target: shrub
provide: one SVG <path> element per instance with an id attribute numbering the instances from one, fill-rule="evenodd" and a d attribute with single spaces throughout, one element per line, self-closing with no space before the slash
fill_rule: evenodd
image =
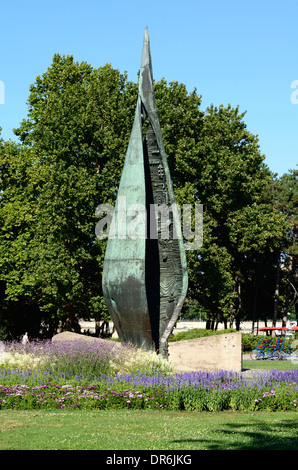
<path id="1" fill-rule="evenodd" d="M 171 373 L 172 369 L 172 364 L 154 352 L 141 350 L 129 344 L 124 345 L 111 341 L 92 341 L 88 342 L 81 340 L 53 343 L 49 340 L 40 342 L 33 342 L 24 347 L 18 343 L 6 343 L 5 351 L 2 361 L 3 367 L 7 369 L 30 370 L 43 370 L 55 375 L 63 374 L 65 376 L 79 376 L 93 378 L 97 378 L 104 374 L 113 376 L 119 373 L 133 373 L 138 371 L 153 375 L 157 372 Z"/>
<path id="2" fill-rule="evenodd" d="M 250 352 L 255 349 L 258 342 L 262 340 L 262 336 L 258 335 L 259 336 L 252 336 L 251 334 L 247 333 L 242 333 L 242 348 L 243 352 Z"/>
<path id="3" fill-rule="evenodd" d="M 240 411 L 256 411 L 260 410 L 275 411 L 297 410 L 298 395 L 297 388 L 298 369 L 289 373 L 277 374 L 275 370 L 270 374 L 265 374 L 254 380 L 247 380 L 243 376 L 222 371 L 212 374 L 208 373 L 180 374 L 166 377 L 160 374 L 154 377 L 148 377 L 139 374 L 126 377 L 122 376 L 109 380 L 104 377 L 97 383 L 86 385 L 73 382 L 60 385 L 54 382 L 47 382 L 39 385 L 31 386 L 22 384 L 14 385 L 0 385 L 0 408 L 29 409 L 43 409 L 58 408 L 115 409 L 119 408 L 140 409 L 161 409 L 195 411 L 210 411 L 214 412 L 227 410 Z"/>
<path id="4" fill-rule="evenodd" d="M 227 329 L 215 331 L 197 328 L 193 328 L 186 331 L 183 331 L 178 333 L 174 335 L 170 335 L 169 342 L 172 342 L 184 340 L 198 338 L 215 335 L 221 334 L 225 334 L 235 332 L 237 331 L 233 329 Z"/>
<path id="5" fill-rule="evenodd" d="M 7 353 L 12 355 L 19 368 L 1 367 L 0 384 L 0 408 L 33 409 L 68 408 L 107 409 L 125 408 L 146 409 L 162 409 L 196 411 L 215 411 L 230 410 L 236 411 L 281 410 L 296 410 L 298 399 L 298 369 L 283 372 L 274 370 L 267 371 L 250 380 L 242 374 L 230 371 L 202 372 L 173 374 L 169 363 L 154 354 L 138 350 L 130 345 L 100 344 L 77 343 L 53 345 L 49 342 L 32 345 L 28 348 L 22 348 L 15 344 L 7 345 Z M 29 360 L 40 358 L 39 368 L 25 370 Z"/>

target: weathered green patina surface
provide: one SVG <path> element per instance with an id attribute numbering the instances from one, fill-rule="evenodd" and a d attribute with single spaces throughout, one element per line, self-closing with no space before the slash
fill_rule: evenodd
<path id="1" fill-rule="evenodd" d="M 112 224 L 114 230 L 110 232 L 105 255 L 103 274 L 103 292 L 113 321 L 121 342 L 131 342 L 139 347 L 160 352 L 163 356 L 167 358 L 167 341 L 180 313 L 186 295 L 188 279 L 186 259 L 181 232 L 180 221 L 177 210 L 159 122 L 153 87 L 153 79 L 148 32 L 146 27 L 144 39 L 139 84 L 139 91 L 134 121 L 121 178 Z M 157 210 L 161 210 L 160 218 L 156 218 Z"/>

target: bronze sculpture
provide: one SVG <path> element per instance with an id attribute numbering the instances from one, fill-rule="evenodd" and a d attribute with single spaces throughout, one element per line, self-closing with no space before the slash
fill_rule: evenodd
<path id="1" fill-rule="evenodd" d="M 103 291 L 108 308 L 121 342 L 130 342 L 139 347 L 157 352 L 168 358 L 167 342 L 178 318 L 186 295 L 188 279 L 186 259 L 181 232 L 179 212 L 176 205 L 159 122 L 153 87 L 153 78 L 148 31 L 146 27 L 144 38 L 139 84 L 139 91 L 134 122 L 122 173 L 112 224 L 114 230 L 110 230 L 105 256 L 103 274 Z"/>

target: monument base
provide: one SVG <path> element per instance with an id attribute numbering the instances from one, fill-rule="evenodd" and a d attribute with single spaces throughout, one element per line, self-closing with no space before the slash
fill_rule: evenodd
<path id="1" fill-rule="evenodd" d="M 193 372 L 203 370 L 213 371 L 216 370 L 228 370 L 238 372 L 242 371 L 242 332 L 233 333 L 214 335 L 209 337 L 197 338 L 169 343 L 169 360 L 174 364 L 174 372 Z"/>

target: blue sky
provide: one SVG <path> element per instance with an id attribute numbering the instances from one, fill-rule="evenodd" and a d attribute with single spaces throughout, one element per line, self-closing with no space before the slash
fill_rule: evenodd
<path id="1" fill-rule="evenodd" d="M 0 125 L 2 129 L 2 137 L 15 139 L 12 129 L 18 126 L 27 113 L 27 99 L 29 95 L 29 85 L 34 83 L 37 75 L 42 75 L 51 64 L 54 53 L 72 54 L 77 62 L 85 61 L 97 68 L 109 63 L 121 72 L 127 71 L 129 80 L 136 81 L 140 63 L 144 29 L 148 26 L 151 48 L 154 79 L 158 80 L 163 77 L 169 82 L 173 80 L 184 83 L 190 92 L 195 88 L 202 97 L 202 110 L 211 104 L 239 106 L 241 111 L 246 111 L 245 121 L 249 131 L 259 136 L 261 153 L 266 155 L 266 163 L 272 171 L 281 175 L 298 166 L 298 87 L 290 88 L 295 79 L 298 86 L 298 0 L 153 0 L 149 1 L 125 0 L 38 0 L 8 0 L 0 2 Z"/>

